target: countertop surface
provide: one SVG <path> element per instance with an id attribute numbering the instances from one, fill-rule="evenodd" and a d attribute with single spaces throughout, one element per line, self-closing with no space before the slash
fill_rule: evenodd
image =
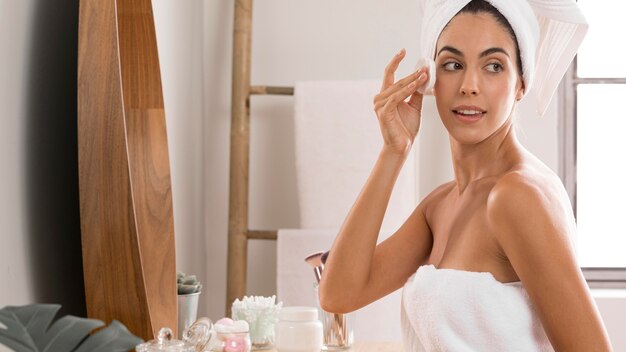
<path id="1" fill-rule="evenodd" d="M 355 342 L 352 348 L 343 351 L 350 352 L 402 352 L 403 350 L 401 342 Z M 277 352 L 277 350 L 273 349 L 272 350 L 268 350 L 268 352 Z"/>

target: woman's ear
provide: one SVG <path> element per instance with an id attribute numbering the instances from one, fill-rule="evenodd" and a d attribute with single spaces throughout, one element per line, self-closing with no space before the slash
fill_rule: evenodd
<path id="1" fill-rule="evenodd" d="M 521 83 L 520 87 L 517 89 L 516 96 L 516 101 L 520 101 L 523 97 L 525 94 L 525 85 L 523 81 L 521 80 L 520 79 Z"/>

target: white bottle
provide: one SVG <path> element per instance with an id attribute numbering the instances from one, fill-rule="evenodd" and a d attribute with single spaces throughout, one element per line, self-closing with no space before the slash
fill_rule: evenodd
<path id="1" fill-rule="evenodd" d="M 321 321 L 318 320 L 318 312 L 317 308 L 311 307 L 283 307 L 280 312 L 279 321 L 276 326 L 276 348 L 278 352 L 320 352 L 323 344 L 323 330 Z"/>

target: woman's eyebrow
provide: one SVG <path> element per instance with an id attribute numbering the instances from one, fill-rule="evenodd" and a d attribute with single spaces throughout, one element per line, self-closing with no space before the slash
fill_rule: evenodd
<path id="1" fill-rule="evenodd" d="M 441 48 L 437 55 L 438 56 L 444 51 L 448 51 L 458 56 L 464 57 L 462 56 L 464 56 L 462 52 L 459 50 L 453 47 L 449 46 L 445 46 Z"/>
<path id="2" fill-rule="evenodd" d="M 484 57 L 494 53 L 502 53 L 506 55 L 507 57 L 511 56 L 503 49 L 499 47 L 495 47 L 487 49 L 480 53 L 479 57 Z M 437 55 L 438 56 L 444 51 L 448 51 L 455 55 L 462 57 L 464 57 L 464 55 L 459 49 L 449 46 L 445 46 L 440 49 L 440 50 Z"/>
<path id="3" fill-rule="evenodd" d="M 488 55 L 495 53 L 502 53 L 506 55 L 506 56 L 510 58 L 509 54 L 503 49 L 498 47 L 494 47 L 485 50 L 478 56 L 481 57 L 481 58 Z"/>

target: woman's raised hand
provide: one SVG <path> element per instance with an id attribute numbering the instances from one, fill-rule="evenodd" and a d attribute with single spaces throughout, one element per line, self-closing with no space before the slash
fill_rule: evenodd
<path id="1" fill-rule="evenodd" d="M 389 149 L 400 154 L 405 154 L 409 152 L 420 126 L 423 95 L 415 90 L 427 81 L 427 69 L 423 68 L 396 82 L 394 76 L 399 64 L 407 52 L 403 48 L 386 67 L 380 93 L 374 97 L 374 108 L 378 118 L 385 145 Z M 409 102 L 404 100 L 410 96 Z"/>

